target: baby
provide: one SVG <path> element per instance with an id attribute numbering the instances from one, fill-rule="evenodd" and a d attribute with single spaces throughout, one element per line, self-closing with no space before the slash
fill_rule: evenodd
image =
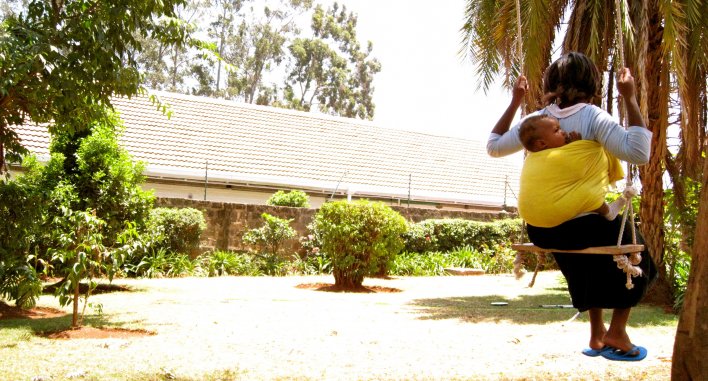
<path id="1" fill-rule="evenodd" d="M 581 139 L 581 135 L 575 131 L 568 133 L 560 129 L 560 125 L 557 119 L 549 115 L 537 115 L 526 118 L 520 125 L 519 136 L 525 149 L 530 152 L 538 152 L 546 149 L 557 148 Z M 602 206 L 590 212 L 601 214 L 608 220 L 614 220 L 625 205 L 626 201 L 624 197 L 620 197 L 615 201 L 610 204 L 603 202 Z"/>

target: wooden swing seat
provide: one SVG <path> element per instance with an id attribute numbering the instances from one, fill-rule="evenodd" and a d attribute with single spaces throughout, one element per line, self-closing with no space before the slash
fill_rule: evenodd
<path id="1" fill-rule="evenodd" d="M 522 243 L 518 244 L 513 244 L 512 249 L 521 252 L 527 252 L 540 254 L 555 253 L 593 254 L 608 255 L 614 255 L 635 253 L 644 251 L 644 245 L 640 244 L 628 244 L 617 246 L 603 246 L 593 247 L 577 250 L 565 250 L 541 248 L 531 243 Z"/>

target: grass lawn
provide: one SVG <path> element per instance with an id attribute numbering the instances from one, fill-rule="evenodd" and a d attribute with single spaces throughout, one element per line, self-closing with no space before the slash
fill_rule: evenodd
<path id="1" fill-rule="evenodd" d="M 91 302 L 102 304 L 103 313 L 88 316 L 85 325 L 149 331 L 148 336 L 84 339 L 53 339 L 41 335 L 69 327 L 71 315 L 38 319 L 0 319 L 0 379 L 5 380 L 367 380 L 569 380 L 669 380 L 672 351 L 678 317 L 651 306 L 641 306 L 633 310 L 628 331 L 635 344 L 647 347 L 650 355 L 641 362 L 611 362 L 600 357 L 592 359 L 579 353 L 587 344 L 589 329 L 586 313 L 569 322 L 576 310 L 567 308 L 544 308 L 539 305 L 569 305 L 569 298 L 558 272 L 541 272 L 533 289 L 526 288 L 529 279 L 515 280 L 513 276 L 396 277 L 392 279 L 366 279 L 363 285 L 386 291 L 370 293 L 341 293 L 317 291 L 315 285 L 334 282 L 332 276 L 284 277 L 238 277 L 158 279 L 116 279 L 113 284 L 128 286 L 131 292 L 112 292 L 93 296 Z M 47 295 L 40 298 L 40 306 L 59 308 L 55 297 Z M 507 306 L 494 306 L 492 302 L 508 302 Z"/>

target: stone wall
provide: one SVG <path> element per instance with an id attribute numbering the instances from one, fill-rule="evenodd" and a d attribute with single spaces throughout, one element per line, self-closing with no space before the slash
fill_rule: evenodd
<path id="1" fill-rule="evenodd" d="M 204 214 L 208 226 L 202 236 L 201 247 L 202 252 L 217 250 L 246 251 L 250 247 L 242 242 L 242 236 L 246 231 L 262 226 L 261 214 L 266 213 L 285 219 L 293 219 L 291 226 L 297 231 L 297 236 L 287 244 L 286 251 L 293 252 L 302 249 L 297 238 L 308 234 L 307 226 L 311 221 L 317 210 L 313 208 L 301 208 L 261 205 L 218 202 L 171 198 L 157 198 L 156 207 L 175 207 L 180 208 L 189 207 L 201 210 Z M 467 211 L 442 210 L 391 206 L 409 221 L 418 222 L 428 219 L 453 218 L 459 218 L 480 221 L 491 221 L 509 216 L 506 213 L 487 213 Z"/>

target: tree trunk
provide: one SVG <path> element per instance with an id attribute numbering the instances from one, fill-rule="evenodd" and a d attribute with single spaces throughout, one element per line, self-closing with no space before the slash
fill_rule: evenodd
<path id="1" fill-rule="evenodd" d="M 664 117 L 668 108 L 668 102 L 661 97 L 662 76 L 662 69 L 669 70 L 664 65 L 661 46 L 663 31 L 658 6 L 654 0 L 647 5 L 647 22 L 648 45 L 645 57 L 637 56 L 637 63 L 642 59 L 645 66 L 645 73 L 646 83 L 639 85 L 646 89 L 647 119 L 647 126 L 653 134 L 651 144 L 652 151 L 649 163 L 639 168 L 642 188 L 641 206 L 640 210 L 641 230 L 648 249 L 657 266 L 660 279 L 655 286 L 661 288 L 657 290 L 656 294 L 665 295 L 671 298 L 670 282 L 666 277 L 666 270 L 663 260 L 665 236 L 664 228 L 663 183 L 662 178 L 664 170 L 663 165 L 666 149 L 666 121 Z M 670 299 L 665 301 L 655 301 L 663 304 L 672 304 Z"/>
<path id="2" fill-rule="evenodd" d="M 363 277 L 354 276 L 350 273 L 345 271 L 338 270 L 334 270 L 333 273 L 335 280 L 335 288 L 343 290 L 353 290 L 362 289 Z"/>
<path id="3" fill-rule="evenodd" d="M 708 160 L 704 160 L 702 190 L 696 228 L 692 262 L 683 307 L 678 326 L 674 347 L 672 367 L 672 380 L 704 380 L 708 379 L 708 317 L 708 265 L 707 256 L 708 252 L 708 201 Z"/>
<path id="4" fill-rule="evenodd" d="M 72 323 L 72 327 L 76 329 L 79 325 L 78 324 L 78 307 L 80 291 L 79 289 L 80 283 L 78 280 L 74 286 L 73 308 Z"/>

